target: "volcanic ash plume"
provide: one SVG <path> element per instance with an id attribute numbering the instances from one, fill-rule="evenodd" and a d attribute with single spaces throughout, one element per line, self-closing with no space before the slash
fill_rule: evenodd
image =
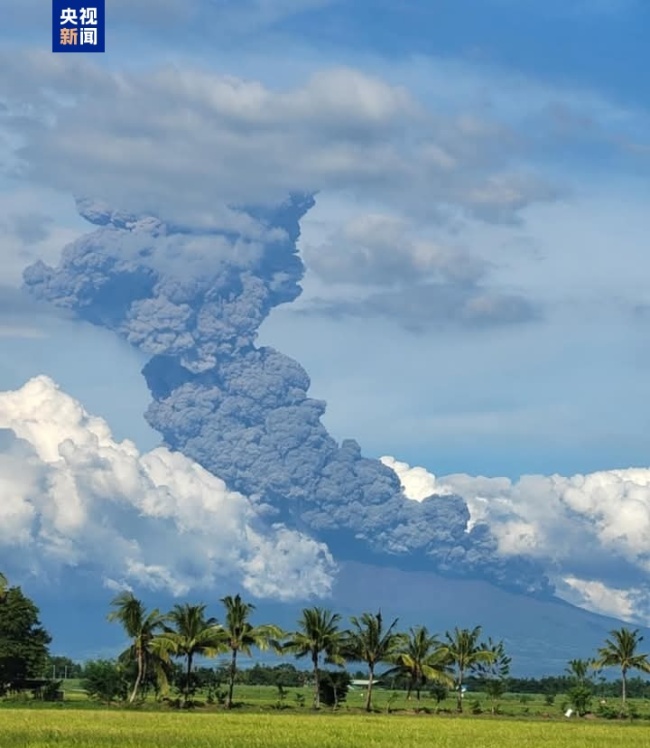
<path id="1" fill-rule="evenodd" d="M 497 543 L 485 525 L 477 524 L 468 531 L 469 511 L 464 499 L 453 495 L 437 496 L 419 503 L 406 500 L 395 472 L 377 460 L 364 458 L 356 441 L 346 440 L 339 446 L 320 422 L 326 404 L 308 397 L 309 377 L 299 364 L 271 348 L 254 346 L 259 326 L 275 306 L 297 299 L 304 268 L 298 254 L 299 220 L 314 203 L 311 197 L 295 196 L 276 208 L 242 208 L 224 213 L 224 229 L 198 232 L 154 218 L 128 215 L 87 200 L 78 202 L 80 213 L 99 228 L 65 248 L 58 268 L 38 262 L 25 271 L 25 285 L 34 296 L 73 311 L 81 318 L 112 330 L 152 357 L 143 369 L 153 400 L 145 416 L 171 449 L 182 452 L 225 481 L 229 488 L 272 505 L 281 521 L 326 540 L 339 557 L 367 558 L 370 552 L 375 560 L 463 575 L 480 575 L 505 586 L 538 593 L 548 590 L 548 582 L 533 563 L 516 556 L 505 558 L 497 553 Z"/>

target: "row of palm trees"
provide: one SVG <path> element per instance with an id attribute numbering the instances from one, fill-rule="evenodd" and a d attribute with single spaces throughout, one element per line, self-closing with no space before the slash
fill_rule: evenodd
<path id="1" fill-rule="evenodd" d="M 650 673 L 650 662 L 647 654 L 640 653 L 638 649 L 643 639 L 638 630 L 631 630 L 624 627 L 610 632 L 610 637 L 605 640 L 604 646 L 598 649 L 597 657 L 590 659 L 574 659 L 569 661 L 567 670 L 581 686 L 587 684 L 591 671 L 598 671 L 608 667 L 615 667 L 621 670 L 621 700 L 624 708 L 627 698 L 627 679 L 630 671 L 635 670 L 646 673 Z"/>
<path id="2" fill-rule="evenodd" d="M 397 631 L 397 618 L 386 626 L 381 612 L 350 617 L 350 628 L 343 629 L 341 615 L 319 607 L 304 608 L 295 631 L 287 632 L 272 624 L 254 625 L 249 621 L 256 606 L 242 600 L 240 594 L 221 598 L 225 616 L 222 624 L 212 617 L 206 617 L 206 605 L 178 604 L 165 615 L 157 609 L 149 611 L 131 592 L 123 592 L 113 599 L 109 620 L 120 622 L 132 643 L 122 656 L 137 664 L 136 677 L 128 700 L 135 701 L 147 675 L 153 675 L 164 691 L 171 657 L 184 660 L 185 668 L 183 703 L 187 706 L 190 700 L 192 668 L 197 657 L 214 657 L 229 652 L 228 685 L 225 706 L 232 709 L 238 657 L 241 653 L 250 658 L 254 648 L 309 659 L 312 668 L 314 692 L 313 707 L 320 708 L 321 666 L 325 664 L 342 666 L 347 662 L 366 663 L 368 675 L 365 709 L 371 712 L 373 688 L 379 665 L 386 664 L 389 669 L 381 676 L 402 675 L 408 680 L 408 699 L 414 690 L 419 702 L 421 689 L 426 683 L 437 682 L 455 691 L 458 711 L 463 712 L 462 684 L 469 673 L 479 673 L 492 685 L 504 684 L 509 672 L 510 659 L 506 654 L 503 642 L 482 641 L 480 626 L 470 629 L 456 628 L 440 639 L 424 626 L 413 627 L 406 633 Z M 643 639 L 638 630 L 622 629 L 613 630 L 593 660 L 571 660 L 569 669 L 579 682 L 585 680 L 589 669 L 620 668 L 622 680 L 622 704 L 626 702 L 628 673 L 632 670 L 650 673 L 648 655 L 639 653 L 638 648 Z"/>
<path id="3" fill-rule="evenodd" d="M 166 615 L 155 609 L 150 611 L 130 592 L 122 592 L 113 601 L 109 620 L 120 622 L 132 643 L 122 656 L 136 663 L 137 673 L 128 701 L 134 702 L 147 675 L 153 675 L 162 687 L 166 687 L 168 666 L 172 657 L 184 659 L 185 669 L 183 704 L 189 704 L 192 667 L 197 657 L 213 657 L 229 652 L 228 687 L 225 706 L 232 709 L 238 654 L 250 656 L 253 648 L 264 650 L 271 648 L 278 653 L 309 659 L 312 667 L 314 692 L 313 707 L 320 708 L 321 666 L 327 664 L 342 666 L 347 662 L 364 662 L 369 670 L 365 709 L 371 712 L 373 688 L 379 664 L 385 663 L 391 667 L 382 675 L 401 674 L 408 678 L 408 699 L 414 690 L 419 701 L 420 690 L 426 682 L 436 681 L 457 690 L 458 708 L 462 712 L 461 684 L 469 671 L 480 665 L 489 666 L 503 656 L 503 644 L 480 643 L 481 628 L 455 630 L 440 640 L 423 626 L 413 628 L 407 633 L 397 631 L 397 618 L 386 626 L 381 612 L 350 617 L 350 628 L 341 629 L 341 615 L 319 607 L 306 608 L 302 611 L 296 631 L 286 633 L 273 624 L 253 625 L 249 620 L 256 606 L 242 600 L 240 595 L 221 598 L 225 616 L 223 624 L 205 614 L 206 605 L 178 604 Z"/>

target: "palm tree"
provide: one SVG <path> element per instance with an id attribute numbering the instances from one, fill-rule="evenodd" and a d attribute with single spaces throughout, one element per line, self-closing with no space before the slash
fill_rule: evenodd
<path id="1" fill-rule="evenodd" d="M 481 632 L 481 625 L 471 630 L 455 628 L 453 634 L 447 631 L 445 635 L 446 641 L 442 646 L 441 651 L 448 663 L 454 667 L 455 673 L 455 688 L 457 692 L 457 708 L 458 712 L 463 712 L 462 685 L 465 675 L 481 663 L 490 663 L 494 661 L 495 654 L 490 649 L 479 643 L 479 639 Z"/>
<path id="2" fill-rule="evenodd" d="M 599 657 L 594 664 L 598 667 L 620 667 L 622 678 L 622 705 L 625 706 L 627 694 L 627 674 L 629 670 L 634 669 L 644 672 L 650 672 L 650 662 L 648 662 L 648 655 L 637 653 L 637 648 L 643 639 L 638 629 L 632 630 L 624 628 L 610 631 L 611 638 L 606 640 L 604 646 L 598 650 Z"/>
<path id="3" fill-rule="evenodd" d="M 235 597 L 227 596 L 220 600 L 226 610 L 226 619 L 224 630 L 227 645 L 231 652 L 231 662 L 229 670 L 229 686 L 226 707 L 232 709 L 234 687 L 237 665 L 237 657 L 239 650 L 250 657 L 252 646 L 264 651 L 269 645 L 279 649 L 278 641 L 283 635 L 282 630 L 276 626 L 269 624 L 254 627 L 248 620 L 255 608 L 253 604 L 243 602 L 238 593 Z"/>
<path id="4" fill-rule="evenodd" d="M 566 672 L 576 681 L 577 685 L 584 685 L 587 680 L 590 669 L 594 664 L 592 660 L 580 659 L 573 659 L 568 662 Z"/>
<path id="5" fill-rule="evenodd" d="M 407 700 L 410 700 L 413 689 L 416 689 L 416 698 L 420 702 L 420 691 L 426 680 L 439 682 L 450 687 L 453 687 L 453 680 L 448 674 L 440 642 L 435 635 L 430 635 L 427 628 L 423 626 L 411 629 L 401 648 L 397 651 L 393 660 L 396 666 L 388 673 L 401 673 L 407 676 L 409 680 L 407 695 Z"/>
<path id="6" fill-rule="evenodd" d="M 349 659 L 355 661 L 364 661 L 368 666 L 368 685 L 365 708 L 369 713 L 372 709 L 372 692 L 375 669 L 380 662 L 390 662 L 394 657 L 398 649 L 404 642 L 404 635 L 395 631 L 398 619 L 394 620 L 388 628 L 384 628 L 383 619 L 380 611 L 376 614 L 363 613 L 359 618 L 351 617 L 352 630 L 348 632 L 344 646 L 345 656 Z"/>
<path id="7" fill-rule="evenodd" d="M 137 666 L 137 674 L 133 689 L 128 701 L 132 704 L 146 675 L 147 666 L 150 662 L 160 680 L 164 679 L 164 670 L 161 666 L 168 658 L 165 648 L 160 646 L 160 641 L 156 636 L 162 629 L 166 619 L 157 609 L 148 612 L 140 600 L 135 597 L 132 592 L 125 591 L 116 596 L 110 604 L 115 608 L 108 616 L 108 621 L 117 621 L 121 624 L 132 643 L 123 655 L 131 659 L 135 659 Z"/>
<path id="8" fill-rule="evenodd" d="M 287 642 L 283 645 L 282 650 L 293 653 L 297 658 L 309 657 L 313 666 L 314 684 L 314 690 L 313 709 L 320 709 L 320 657 L 324 653 L 326 662 L 339 663 L 343 661 L 340 652 L 342 641 L 342 633 L 339 628 L 340 615 L 318 607 L 304 609 L 298 622 L 298 630 L 290 634 Z"/>
<path id="9" fill-rule="evenodd" d="M 188 706 L 191 690 L 191 677 L 193 660 L 197 656 L 213 657 L 225 650 L 226 641 L 223 627 L 218 625 L 215 618 L 205 618 L 205 604 L 192 605 L 186 603 L 182 605 L 176 604 L 167 617 L 174 627 L 166 626 L 164 636 L 166 640 L 168 649 L 177 657 L 184 657 L 186 661 L 184 692 L 184 706 Z"/>

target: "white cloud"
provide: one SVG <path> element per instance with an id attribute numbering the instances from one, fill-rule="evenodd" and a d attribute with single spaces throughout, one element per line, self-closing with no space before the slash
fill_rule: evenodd
<path id="1" fill-rule="evenodd" d="M 208 224 L 218 204 L 283 199 L 288 191 L 351 189 L 428 215 L 436 201 L 498 220 L 508 220 L 529 201 L 545 201 L 554 195 L 541 179 L 525 174 L 510 162 L 514 155 L 507 128 L 463 114 L 446 117 L 429 111 L 404 88 L 348 66 L 322 69 L 290 88 L 274 89 L 252 80 L 181 67 L 157 69 L 149 72 L 110 72 L 83 60 L 53 60 L 50 54 L 7 55 L 0 62 L 0 94 L 10 105 L 5 120 L 20 136 L 25 145 L 21 152 L 26 173 L 56 188 L 101 198 L 123 209 L 160 212 L 166 217 Z"/>
<path id="2" fill-rule="evenodd" d="M 615 617 L 627 621 L 633 621 L 636 617 L 636 607 L 634 597 L 640 593 L 638 589 L 629 590 L 615 589 L 608 587 L 601 582 L 582 580 L 569 575 L 562 580 L 568 588 L 563 597 L 580 606 L 601 614 Z"/>
<path id="3" fill-rule="evenodd" d="M 167 590 L 179 596 L 194 588 L 209 588 L 228 581 L 240 583 L 253 595 L 287 600 L 329 594 L 335 565 L 325 546 L 306 536 L 264 519 L 264 507 L 226 488 L 225 483 L 182 455 L 161 447 L 142 455 L 130 441 L 115 442 L 106 421 L 87 414 L 81 404 L 59 390 L 52 380 L 43 376 L 32 379 L 19 390 L 0 393 L 0 434 L 10 435 L 0 454 L 0 551 L 9 554 L 18 547 L 29 570 L 48 574 L 67 566 L 91 566 L 111 589 L 139 586 Z"/>
<path id="4" fill-rule="evenodd" d="M 440 496 L 449 495 L 454 492 L 449 487 L 439 483 L 434 475 L 422 467 L 411 467 L 407 462 L 401 462 L 390 456 L 380 457 L 382 463 L 393 470 L 400 479 L 400 483 L 406 497 L 411 500 L 422 501 L 433 495 Z"/>
<path id="5" fill-rule="evenodd" d="M 437 477 L 421 467 L 412 467 L 391 457 L 382 457 L 382 462 L 393 469 L 399 478 L 407 498 L 418 501 L 453 494 L 463 497 L 472 513 L 469 528 L 478 523 L 487 523 L 498 542 L 499 551 L 505 555 L 521 555 L 535 558 L 545 564 L 549 574 L 558 584 L 558 594 L 591 610 L 638 620 L 650 613 L 650 587 L 643 582 L 650 570 L 650 469 L 643 468 L 603 471 L 570 477 L 533 475 L 523 476 L 518 480 L 456 474 Z"/>
<path id="6" fill-rule="evenodd" d="M 351 217 L 339 228 L 335 229 L 323 244 L 312 244 L 302 241 L 302 251 L 307 267 L 325 280 L 335 283 L 356 283 L 369 286 L 394 286 L 402 282 L 409 282 L 440 278 L 449 283 L 473 283 L 483 275 L 485 263 L 462 248 L 443 245 L 427 235 L 418 235 L 411 222 L 395 214 L 375 212 L 362 212 Z"/>

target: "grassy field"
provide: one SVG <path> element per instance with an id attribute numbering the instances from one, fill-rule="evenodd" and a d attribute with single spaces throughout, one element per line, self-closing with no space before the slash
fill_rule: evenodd
<path id="1" fill-rule="evenodd" d="M 560 694 L 551 703 L 543 696 L 508 694 L 500 702 L 501 717 L 490 715 L 491 703 L 483 693 L 466 693 L 464 716 L 455 715 L 455 700 L 450 697 L 439 704 L 426 693 L 420 702 L 407 700 L 404 691 L 375 690 L 375 714 L 363 713 L 364 689 L 351 690 L 344 705 L 335 713 L 326 707 L 316 715 L 309 708 L 313 691 L 308 688 L 286 688 L 283 698 L 276 687 L 237 685 L 235 696 L 237 707 L 232 713 L 206 701 L 206 694 L 199 694 L 197 709 L 177 711 L 150 698 L 136 707 L 101 704 L 88 698 L 78 681 L 65 682 L 65 701 L 55 704 L 23 698 L 0 700 L 0 748 L 173 748 L 236 748 L 317 746 L 323 748 L 366 746 L 434 746 L 444 748 L 528 748 L 534 746 L 573 747 L 650 747 L 650 701 L 632 699 L 639 721 L 564 718 L 567 698 Z M 618 708 L 619 699 L 608 699 L 611 708 Z M 600 700 L 595 697 L 592 708 L 597 709 Z"/>
<path id="2" fill-rule="evenodd" d="M 292 710 L 300 714 L 309 711 L 313 696 L 311 687 L 287 687 L 282 698 L 277 688 L 272 686 L 236 685 L 235 700 L 239 712 L 248 711 Z M 420 711 L 426 714 L 436 715 L 455 714 L 456 702 L 453 694 L 438 704 L 425 690 L 419 703 L 413 698 L 407 702 L 405 691 L 394 691 L 377 687 L 373 694 L 373 705 L 376 712 L 398 714 Z M 569 701 L 565 695 L 559 694 L 550 701 L 542 695 L 523 695 L 508 693 L 499 701 L 499 713 L 503 716 L 562 720 Z M 102 704 L 88 698 L 81 686 L 81 681 L 69 679 L 63 685 L 66 704 L 58 706 L 78 708 L 101 709 Z M 468 692 L 464 701 L 465 712 L 470 716 L 489 715 L 493 705 L 483 692 Z M 362 687 L 350 690 L 339 711 L 345 713 L 362 711 L 365 703 L 365 691 Z M 51 708 L 51 705 L 32 701 L 29 693 L 17 698 L 0 699 L 0 711 L 20 706 Z M 629 703 L 640 720 L 650 720 L 650 701 L 646 699 L 630 699 Z M 199 711 L 221 710 L 218 704 L 210 705 L 207 700 L 207 693 L 199 693 L 195 696 L 199 704 Z M 148 710 L 161 710 L 151 694 L 141 709 Z M 618 698 L 607 698 L 607 707 L 617 713 L 620 703 Z M 598 715 L 602 709 L 600 705 L 601 697 L 593 696 L 591 708 Z"/>
<path id="3" fill-rule="evenodd" d="M 129 711 L 114 711 L 3 709 L 0 713 L 0 747 L 5 748 L 214 748 L 296 748 L 303 746 L 323 748 L 350 748 L 356 745 L 391 748 L 434 745 L 438 748 L 527 748 L 534 746 L 551 746 L 555 748 L 640 748 L 650 745 L 650 730 L 646 724 L 597 723 L 586 721 L 547 722 L 476 718 L 331 714 L 235 713 L 160 713 Z"/>

